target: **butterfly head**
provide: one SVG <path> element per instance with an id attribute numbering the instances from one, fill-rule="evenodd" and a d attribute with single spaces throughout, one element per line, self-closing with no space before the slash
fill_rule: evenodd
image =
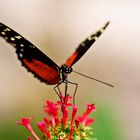
<path id="1" fill-rule="evenodd" d="M 68 65 L 63 64 L 60 69 L 61 69 L 63 73 L 70 74 L 72 72 L 72 68 L 67 66 Z"/>

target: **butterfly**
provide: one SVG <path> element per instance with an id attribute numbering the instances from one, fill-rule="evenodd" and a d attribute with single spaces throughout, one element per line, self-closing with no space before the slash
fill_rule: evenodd
<path id="1" fill-rule="evenodd" d="M 60 67 L 52 60 L 40 50 L 30 42 L 15 31 L 10 28 L 2 23 L 0 23 L 0 37 L 1 37 L 6 40 L 5 41 L 9 43 L 15 48 L 18 59 L 21 61 L 22 66 L 23 66 L 37 78 L 41 81 L 44 82 L 49 85 L 58 85 L 64 82 L 66 82 L 67 84 L 68 78 L 67 79 L 68 75 L 69 74 L 73 71 L 72 67 L 86 52 L 92 45 L 103 32 L 107 27 L 109 24 L 109 22 L 107 22 L 102 28 L 85 40 L 78 46 L 73 54 L 66 60 L 65 64 L 64 64 Z"/>

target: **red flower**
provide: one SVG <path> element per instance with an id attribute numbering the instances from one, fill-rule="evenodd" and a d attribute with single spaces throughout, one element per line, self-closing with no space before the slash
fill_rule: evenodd
<path id="1" fill-rule="evenodd" d="M 31 128 L 30 121 L 32 120 L 32 116 L 31 118 L 22 117 L 21 121 L 16 123 L 24 126 L 30 131 L 32 131 L 32 126 Z"/>
<path id="2" fill-rule="evenodd" d="M 46 112 L 51 118 L 51 122 L 52 126 L 56 126 L 58 122 L 58 117 L 57 119 L 58 115 L 58 111 L 59 109 L 58 105 L 50 101 L 47 101 L 45 106 L 44 107 L 44 112 Z"/>
<path id="3" fill-rule="evenodd" d="M 44 112 L 45 112 L 51 116 L 56 117 L 58 114 L 58 109 L 59 109 L 57 105 L 57 104 L 54 103 L 50 101 L 46 101 L 46 105 L 44 105 Z"/>
<path id="4" fill-rule="evenodd" d="M 76 118 L 76 123 L 78 127 L 79 125 L 80 124 L 88 126 L 95 121 L 93 120 L 95 119 L 89 118 L 86 116 L 80 116 Z"/>
<path id="5" fill-rule="evenodd" d="M 57 101 L 57 103 L 61 106 L 65 105 L 67 107 L 68 106 L 72 106 L 72 104 L 67 102 L 69 102 L 69 100 L 73 97 L 68 95 L 65 97 L 61 96 L 61 101 Z"/>
<path id="6" fill-rule="evenodd" d="M 78 106 L 74 105 L 72 113 L 71 123 L 71 127 L 72 125 L 74 120 L 77 112 L 77 107 Z"/>
<path id="7" fill-rule="evenodd" d="M 62 110 L 63 116 L 61 120 L 64 125 L 65 126 L 67 122 L 68 118 L 68 111 L 65 105 L 62 105 Z"/>
<path id="8" fill-rule="evenodd" d="M 96 111 L 96 106 L 95 108 L 94 104 L 87 104 L 87 109 L 84 114 L 85 115 L 89 115 L 91 111 L 97 112 Z"/>
<path id="9" fill-rule="evenodd" d="M 44 121 L 48 127 L 49 125 L 50 127 L 51 123 L 50 120 L 48 118 L 44 117 Z"/>
<path id="10" fill-rule="evenodd" d="M 31 118 L 22 117 L 21 121 L 16 123 L 24 126 L 29 130 L 36 140 L 40 140 L 40 139 L 33 130 L 30 124 L 31 119 L 32 121 L 32 116 Z M 30 137 L 28 137 L 28 140 L 34 140 Z"/>
<path id="11" fill-rule="evenodd" d="M 57 104 L 61 106 L 61 108 L 63 116 L 61 119 L 61 121 L 63 124 L 65 126 L 67 122 L 69 115 L 68 117 L 68 113 L 67 106 L 72 106 L 71 102 L 70 104 L 69 101 L 69 100 L 73 97 L 68 95 L 64 97 L 62 95 L 61 100 L 62 101 L 57 101 Z"/>
<path id="12" fill-rule="evenodd" d="M 87 130 L 87 126 L 94 122 L 94 119 L 90 118 L 88 118 L 88 116 L 91 112 L 92 111 L 96 112 L 95 106 L 92 104 L 87 104 L 87 108 L 83 115 L 76 117 L 77 110 L 78 110 L 76 105 L 71 106 L 73 105 L 68 101 L 71 99 L 71 96 L 67 95 L 66 97 L 62 97 L 62 99 L 61 101 L 57 101 L 57 103 L 54 103 L 50 101 L 46 101 L 45 105 L 44 106 L 44 112 L 47 113 L 48 117 L 45 116 L 43 121 L 42 122 L 38 122 L 37 125 L 39 129 L 43 134 L 44 135 L 44 139 L 53 140 L 53 139 L 64 140 L 74 140 L 75 138 L 82 139 L 90 139 L 93 133 L 92 132 L 92 128 L 89 128 L 89 126 Z M 17 123 L 24 126 L 31 132 L 31 133 L 34 137 L 35 138 L 28 137 L 28 140 L 40 140 L 40 139 L 33 130 L 30 124 L 32 118 L 29 118 L 23 117 L 20 122 Z M 74 107 L 72 109 L 71 119 L 69 116 L 68 107 L 70 106 Z M 59 117 L 58 115 L 58 111 L 61 111 L 62 115 L 62 117 Z M 60 105 L 60 108 L 57 106 Z M 86 134 L 85 132 L 86 129 Z"/>
<path id="13" fill-rule="evenodd" d="M 87 104 L 87 109 L 83 114 L 83 115 L 76 118 L 76 126 L 78 126 L 80 124 L 86 125 L 87 126 L 94 122 L 94 119 L 90 118 L 88 118 L 88 115 L 92 112 L 90 111 L 94 111 L 95 113 L 96 110 L 94 105 L 92 104 Z"/>
<path id="14" fill-rule="evenodd" d="M 41 130 L 44 134 L 46 130 L 46 126 L 45 122 L 38 122 L 37 124 L 40 130 Z"/>
<path id="15" fill-rule="evenodd" d="M 46 128 L 46 123 L 44 122 L 41 122 L 37 123 L 37 124 L 39 128 L 48 139 L 52 138 L 51 137 L 51 134 L 50 133 Z"/>
<path id="16" fill-rule="evenodd" d="M 72 138 L 74 133 L 74 129 L 75 131 L 74 127 L 71 127 L 70 131 L 69 140 L 73 140 L 73 138 Z"/>

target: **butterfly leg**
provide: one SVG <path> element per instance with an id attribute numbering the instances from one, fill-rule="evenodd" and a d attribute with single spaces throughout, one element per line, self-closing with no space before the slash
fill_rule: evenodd
<path id="1" fill-rule="evenodd" d="M 61 101 L 62 101 L 62 95 L 59 87 L 62 83 L 62 81 L 60 81 L 54 88 L 54 90 L 57 94 Z M 56 89 L 57 87 L 58 91 Z"/>
<path id="2" fill-rule="evenodd" d="M 67 76 L 69 75 L 66 75 L 65 80 L 63 81 L 65 84 L 65 90 L 64 95 L 65 93 L 64 98 L 64 102 L 65 104 L 65 100 L 68 95 L 67 93 L 68 87 L 68 79 L 67 81 L 68 77 Z"/>
<path id="3" fill-rule="evenodd" d="M 75 85 L 75 90 L 73 96 L 73 104 L 75 104 L 75 98 L 78 86 L 78 83 L 69 82 L 74 85 Z"/>
<path id="4" fill-rule="evenodd" d="M 73 104 L 75 104 L 75 98 L 78 86 L 78 83 L 74 83 L 66 80 L 65 82 L 66 84 L 71 83 L 69 84 L 75 85 L 75 89 L 73 95 Z"/>

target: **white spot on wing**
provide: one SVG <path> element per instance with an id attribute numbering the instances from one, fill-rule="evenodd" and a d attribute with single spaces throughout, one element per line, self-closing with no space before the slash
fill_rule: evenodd
<path id="1" fill-rule="evenodd" d="M 11 41 L 14 41 L 16 39 L 13 37 L 11 37 Z"/>
<path id="2" fill-rule="evenodd" d="M 22 37 L 18 35 L 19 36 L 15 36 L 15 38 L 19 39 L 23 38 Z"/>
<path id="3" fill-rule="evenodd" d="M 5 28 L 4 31 L 12 31 L 8 28 Z"/>
<path id="4" fill-rule="evenodd" d="M 90 41 L 91 40 L 95 40 L 96 41 L 98 37 L 95 36 L 91 37 Z"/>
<path id="5" fill-rule="evenodd" d="M 19 57 L 21 57 L 22 59 L 23 55 L 22 52 L 21 54 L 20 52 Z"/>
<path id="6" fill-rule="evenodd" d="M 22 44 L 19 45 L 22 47 L 24 47 L 24 45 Z"/>
<path id="7" fill-rule="evenodd" d="M 3 35 L 7 34 L 5 32 L 1 32 L 2 36 Z"/>

